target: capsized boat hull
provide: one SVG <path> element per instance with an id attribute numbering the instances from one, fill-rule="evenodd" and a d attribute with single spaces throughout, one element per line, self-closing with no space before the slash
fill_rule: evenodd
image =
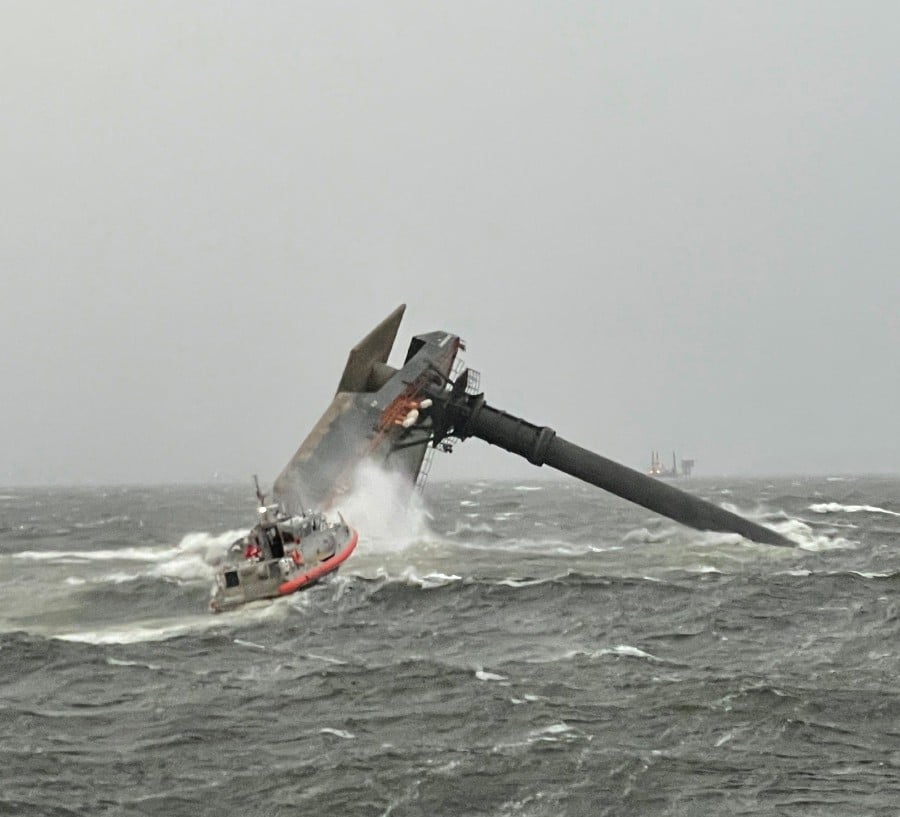
<path id="1" fill-rule="evenodd" d="M 258 525 L 247 535 L 233 544 L 228 559 L 218 570 L 210 604 L 211 611 L 221 612 L 238 607 L 249 602 L 292 594 L 310 587 L 337 570 L 355 550 L 358 540 L 358 532 L 345 523 L 324 525 L 316 529 L 306 530 L 296 537 L 282 536 L 289 529 L 284 522 L 278 525 Z"/>

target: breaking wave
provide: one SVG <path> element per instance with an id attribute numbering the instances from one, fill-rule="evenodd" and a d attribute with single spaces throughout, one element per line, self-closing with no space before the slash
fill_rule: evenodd
<path id="1" fill-rule="evenodd" d="M 898 517 L 900 517 L 900 512 L 898 512 L 871 505 L 845 505 L 835 502 L 829 502 L 827 503 L 817 503 L 809 506 L 809 510 L 819 514 L 842 513 L 864 513 L 883 514 Z"/>
<path id="2" fill-rule="evenodd" d="M 769 525 L 775 530 L 797 545 L 800 549 L 813 552 L 844 549 L 856 549 L 857 543 L 839 536 L 833 536 L 826 533 L 818 533 L 808 524 L 799 519 L 789 518 Z"/>
<path id="3" fill-rule="evenodd" d="M 10 555 L 13 559 L 43 563 L 49 565 L 83 565 L 101 563 L 117 566 L 130 563 L 144 565 L 144 569 L 130 570 L 116 570 L 87 579 L 76 576 L 67 577 L 66 582 L 71 585 L 112 583 L 119 584 L 147 577 L 180 581 L 205 580 L 211 578 L 214 568 L 221 560 L 228 546 L 241 536 L 245 534 L 247 530 L 230 530 L 217 534 L 193 532 L 184 535 L 177 546 L 149 546 L 114 548 L 91 550 L 64 550 L 22 551 Z"/>

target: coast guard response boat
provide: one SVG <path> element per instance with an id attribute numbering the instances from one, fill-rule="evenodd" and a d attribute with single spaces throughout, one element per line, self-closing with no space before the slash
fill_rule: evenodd
<path id="1" fill-rule="evenodd" d="M 215 612 L 229 610 L 247 602 L 286 595 L 308 588 L 336 570 L 351 554 L 357 545 L 358 533 L 341 518 L 337 523 L 329 521 L 324 513 L 308 511 L 289 516 L 278 504 L 267 505 L 257 483 L 259 521 L 249 532 L 231 545 L 222 564 L 218 568 L 210 608 Z"/>

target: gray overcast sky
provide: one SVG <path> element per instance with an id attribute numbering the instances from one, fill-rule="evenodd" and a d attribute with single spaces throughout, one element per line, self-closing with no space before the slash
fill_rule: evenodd
<path id="1" fill-rule="evenodd" d="M 634 467 L 647 467 L 651 448 L 697 458 L 699 475 L 900 471 L 900 316 L 900 6 L 893 2 L 271 2 L 29 2 L 3 2 L 0 32 L 0 271 L 0 483 L 187 481 L 223 475 L 273 479 L 330 400 L 350 347 L 397 304 L 408 302 L 397 355 L 413 333 L 445 328 L 462 334 L 490 402 Z M 435 463 L 432 476 L 525 475 L 535 469 L 475 440 Z"/>

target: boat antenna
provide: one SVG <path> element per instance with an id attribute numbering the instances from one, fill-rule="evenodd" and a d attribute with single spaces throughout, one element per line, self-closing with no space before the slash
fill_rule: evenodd
<path id="1" fill-rule="evenodd" d="M 255 473 L 253 476 L 255 487 L 256 496 L 258 500 L 260 507 L 265 507 L 265 494 L 262 493 L 259 484 L 258 477 Z"/>

